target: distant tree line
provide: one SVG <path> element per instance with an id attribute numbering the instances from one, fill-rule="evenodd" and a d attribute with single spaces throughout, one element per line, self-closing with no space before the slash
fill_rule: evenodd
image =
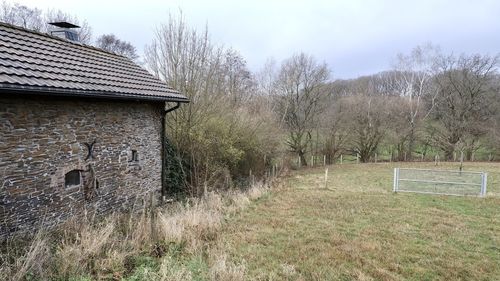
<path id="1" fill-rule="evenodd" d="M 446 160 L 452 160 L 463 154 L 466 160 L 471 160 L 474 153 L 482 150 L 489 158 L 498 157 L 499 151 L 499 116 L 500 80 L 497 72 L 499 56 L 478 55 L 462 55 L 458 56 L 442 54 L 436 46 L 416 47 L 409 55 L 399 55 L 397 63 L 392 70 L 365 77 L 345 81 L 340 80 L 329 83 L 324 89 L 324 97 L 328 99 L 326 109 L 318 116 L 321 137 L 316 139 L 324 151 L 314 153 L 323 153 L 334 159 L 341 153 L 358 155 L 363 163 L 371 160 L 376 152 L 389 154 L 392 160 L 412 160 L 416 157 L 425 157 L 430 151 L 441 152 Z M 331 133 L 324 133 L 328 127 Z"/>
<path id="2" fill-rule="evenodd" d="M 246 183 L 252 178 L 267 175 L 273 166 L 300 159 L 301 165 L 310 165 L 311 156 L 324 156 L 328 163 L 334 163 L 341 155 L 355 157 L 361 162 L 371 162 L 376 155 L 392 161 L 408 161 L 425 158 L 429 159 L 439 152 L 447 161 L 463 154 L 466 160 L 471 160 L 474 154 L 480 152 L 491 160 L 500 160 L 500 77 L 498 73 L 499 56 L 476 54 L 453 55 L 441 52 L 439 47 L 431 45 L 418 46 L 409 53 L 397 55 L 392 69 L 379 73 L 348 80 L 332 80 L 330 66 L 307 54 L 298 53 L 279 63 L 270 58 L 259 72 L 251 73 L 245 59 L 238 51 L 212 43 L 207 27 L 200 31 L 189 27 L 182 15 L 169 17 L 168 21 L 158 27 L 143 56 L 145 66 L 150 72 L 187 96 L 192 101 L 169 114 L 167 119 L 169 144 L 168 176 L 172 192 L 187 192 L 195 196 L 211 189 L 229 188 Z M 59 11 L 43 13 L 39 10 L 3 3 L 0 20 L 43 32 L 47 30 L 46 21 L 69 20 L 78 24 L 77 19 Z M 103 35 L 96 42 L 99 47 L 137 59 L 136 48 L 112 35 Z M 83 21 L 81 35 L 84 42 L 91 42 L 91 28 Z"/>

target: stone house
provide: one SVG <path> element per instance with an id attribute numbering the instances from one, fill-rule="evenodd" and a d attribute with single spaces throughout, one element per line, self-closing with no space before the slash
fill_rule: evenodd
<path id="1" fill-rule="evenodd" d="M 84 210 L 100 214 L 131 208 L 147 194 L 162 190 L 164 147 L 164 121 L 167 113 L 188 99 L 125 57 L 63 38 L 65 33 L 75 35 L 63 25 L 54 36 L 0 23 L 0 238 L 19 231 L 24 232 L 40 226 L 53 226 L 74 215 L 82 214 Z M 177 104 L 172 108 L 166 109 L 167 102 Z"/>

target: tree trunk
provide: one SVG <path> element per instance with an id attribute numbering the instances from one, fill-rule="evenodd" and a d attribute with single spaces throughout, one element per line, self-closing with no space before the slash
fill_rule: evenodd
<path id="1" fill-rule="evenodd" d="M 301 149 L 298 153 L 299 156 L 301 161 L 301 165 L 303 166 L 307 166 L 307 162 L 305 156 L 305 154 Z"/>
<path id="2" fill-rule="evenodd" d="M 452 145 L 448 146 L 444 151 L 445 155 L 445 160 L 447 160 L 448 161 L 453 160 L 454 150 L 454 146 L 450 146 Z"/>
<path id="3" fill-rule="evenodd" d="M 410 163 L 413 159 L 412 153 L 414 149 L 414 145 L 415 141 L 414 139 L 415 135 L 415 124 L 411 123 L 410 125 L 410 129 L 408 146 L 407 161 L 410 161 Z"/>

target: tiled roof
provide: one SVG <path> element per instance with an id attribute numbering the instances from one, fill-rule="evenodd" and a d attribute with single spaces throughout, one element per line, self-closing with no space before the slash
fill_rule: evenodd
<path id="1" fill-rule="evenodd" d="M 128 58 L 93 47 L 25 29 L 0 22 L 0 92 L 19 92 L 40 93 L 58 95 L 69 95 L 83 97 L 103 97 L 125 99 L 175 101 L 185 102 L 189 100 L 177 91 L 169 87 L 162 81 L 156 78 Z"/>

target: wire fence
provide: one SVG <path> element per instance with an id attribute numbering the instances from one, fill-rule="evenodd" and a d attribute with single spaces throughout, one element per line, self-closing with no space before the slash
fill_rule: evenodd
<path id="1" fill-rule="evenodd" d="M 394 168 L 394 181 L 393 192 L 406 192 L 423 193 L 449 195 L 468 196 L 486 196 L 487 177 L 487 173 L 481 172 L 457 171 L 424 169 Z"/>
<path id="2" fill-rule="evenodd" d="M 382 154 L 375 153 L 368 159 L 366 159 L 364 163 L 376 163 L 399 162 L 433 162 L 437 167 L 442 163 L 453 162 L 462 163 L 475 162 L 498 162 L 499 158 L 491 153 L 485 153 L 473 153 L 469 159 L 465 159 L 464 153 L 454 153 L 452 159 L 446 159 L 443 153 L 417 154 L 413 154 L 411 159 L 405 154 L 402 156 L 398 156 L 386 153 Z M 291 164 L 297 168 L 308 166 L 309 167 L 330 165 L 333 164 L 358 164 L 363 163 L 359 154 L 342 154 L 333 156 L 322 154 L 314 155 L 316 154 L 304 157 L 305 162 L 300 160 L 302 159 L 297 156 L 291 157 Z"/>

